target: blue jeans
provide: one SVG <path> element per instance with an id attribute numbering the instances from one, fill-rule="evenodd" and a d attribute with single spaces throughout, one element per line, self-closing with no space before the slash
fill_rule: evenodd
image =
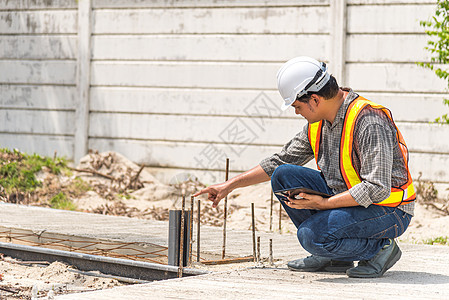
<path id="1" fill-rule="evenodd" d="M 340 208 L 325 210 L 294 209 L 287 206 L 281 201 L 285 210 L 297 228 L 298 239 L 303 248 L 314 255 L 345 261 L 369 260 L 387 243 L 389 238 L 395 238 L 401 235 L 407 228 L 411 219 L 410 215 L 396 208 L 375 205 L 371 205 L 367 208 L 360 206 Z M 327 185 L 321 172 L 299 166 L 286 164 L 277 167 L 271 178 L 272 190 L 276 192 L 292 188 L 305 187 L 333 195 L 332 191 Z"/>

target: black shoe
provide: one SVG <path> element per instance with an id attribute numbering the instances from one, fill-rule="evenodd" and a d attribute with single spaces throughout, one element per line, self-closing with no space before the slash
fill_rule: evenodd
<path id="1" fill-rule="evenodd" d="M 360 278 L 373 278 L 380 277 L 397 262 L 400 258 L 402 253 L 395 241 L 392 239 L 390 239 L 390 244 L 383 247 L 372 259 L 368 260 L 363 260 L 359 262 L 357 267 L 347 270 L 346 273 L 349 277 Z"/>
<path id="2" fill-rule="evenodd" d="M 292 261 L 290 261 L 287 265 L 290 270 L 294 271 L 315 272 L 319 271 L 334 272 L 345 272 L 346 270 L 354 267 L 353 261 L 340 261 L 313 255 L 305 258 L 300 259 Z"/>

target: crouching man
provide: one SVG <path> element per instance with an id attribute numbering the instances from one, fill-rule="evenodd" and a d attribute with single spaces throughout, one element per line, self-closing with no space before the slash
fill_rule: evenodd
<path id="1" fill-rule="evenodd" d="M 210 186 L 194 195 L 207 194 L 214 207 L 228 194 L 235 189 L 271 180 L 272 188 L 292 221 L 296 225 L 298 239 L 303 248 L 312 254 L 308 257 L 290 261 L 287 266 L 294 271 L 311 271 L 345 272 L 350 277 L 367 278 L 380 277 L 400 259 L 401 251 L 394 239 L 402 234 L 408 226 L 413 215 L 415 194 L 408 166 L 408 152 L 404 139 L 396 126 L 388 109 L 364 98 L 350 89 L 340 88 L 335 78 L 329 74 L 325 63 L 306 57 L 297 57 L 286 62 L 277 73 L 278 89 L 284 101 L 282 109 L 292 108 L 309 122 L 280 152 L 262 160 L 258 166 L 223 183 Z M 296 188 L 306 188 L 328 194 L 329 197 L 306 193 L 293 196 L 289 191 Z M 319 171 L 303 167 L 308 161 L 315 159 Z M 286 192 L 287 196 L 283 196 L 278 192 Z M 354 261 L 358 261 L 358 265 L 354 267 Z"/>

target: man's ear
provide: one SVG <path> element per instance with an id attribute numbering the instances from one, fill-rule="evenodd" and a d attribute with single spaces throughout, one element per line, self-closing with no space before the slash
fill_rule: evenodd
<path id="1" fill-rule="evenodd" d="M 311 97 L 311 101 L 315 102 L 313 103 L 318 106 L 321 100 L 319 96 L 315 94 L 312 94 Z"/>

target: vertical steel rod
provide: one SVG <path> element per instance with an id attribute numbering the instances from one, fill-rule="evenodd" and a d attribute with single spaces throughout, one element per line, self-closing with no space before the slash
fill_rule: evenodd
<path id="1" fill-rule="evenodd" d="M 273 240 L 271 238 L 269 241 L 269 264 L 272 265 L 273 265 L 273 253 L 272 244 Z"/>
<path id="2" fill-rule="evenodd" d="M 253 259 L 255 263 L 256 261 L 256 246 L 255 229 L 255 218 L 254 207 L 254 203 L 251 203 L 251 207 L 252 221 L 252 231 L 253 249 Z"/>
<path id="3" fill-rule="evenodd" d="M 222 259 L 226 258 L 225 257 L 226 247 L 226 232 L 227 214 L 227 196 L 225 197 L 224 206 L 224 211 L 223 230 L 223 236 L 222 255 Z M 226 165 L 225 176 L 225 180 L 226 182 L 229 178 L 229 158 L 226 158 Z"/>
<path id="4" fill-rule="evenodd" d="M 179 238 L 181 226 L 180 228 L 181 215 L 179 210 L 169 210 L 169 229 L 168 236 L 169 234 L 168 243 L 168 265 L 179 266 L 179 244 L 180 240 Z"/>
<path id="5" fill-rule="evenodd" d="M 197 215 L 197 262 L 201 261 L 200 260 L 200 228 L 201 208 L 200 200 L 198 200 Z"/>
<path id="6" fill-rule="evenodd" d="M 257 236 L 257 263 L 260 263 L 261 259 L 260 252 L 260 236 Z"/>
<path id="7" fill-rule="evenodd" d="M 281 223 L 282 209 L 282 205 L 280 200 L 279 203 L 279 233 L 281 233 Z"/>
<path id="8" fill-rule="evenodd" d="M 183 275 L 184 251 L 184 236 L 185 232 L 184 228 L 185 218 L 184 212 L 185 208 L 185 195 L 183 195 L 182 200 L 181 219 L 181 223 L 180 242 L 180 255 L 178 271 L 178 276 L 180 279 Z"/>
<path id="9" fill-rule="evenodd" d="M 189 229 L 190 227 L 189 234 L 190 232 L 189 247 L 189 265 L 191 266 L 193 261 L 192 257 L 193 253 L 192 254 L 193 242 L 193 220 L 194 202 L 194 198 L 195 197 L 191 196 L 191 203 L 190 216 Z"/>
<path id="10" fill-rule="evenodd" d="M 273 213 L 273 192 L 271 192 L 270 201 L 270 217 L 269 230 L 271 233 L 272 229 Z"/>

